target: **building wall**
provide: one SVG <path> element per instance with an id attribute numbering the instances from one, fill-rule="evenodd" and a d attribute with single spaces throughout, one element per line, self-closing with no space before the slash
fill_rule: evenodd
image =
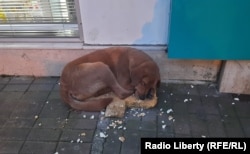
<path id="1" fill-rule="evenodd" d="M 104 0 L 106 1 L 98 0 L 81 0 L 80 3 L 82 19 L 82 26 L 84 34 L 84 42 L 87 44 L 118 44 L 141 45 L 166 45 L 167 41 L 169 20 L 170 0 L 149 0 L 145 1 L 135 0 Z"/>
<path id="2" fill-rule="evenodd" d="M 20 75 L 43 76 L 60 76 L 62 70 L 66 63 L 72 60 L 88 53 L 94 50 L 114 45 L 127 45 L 136 47 L 142 49 L 156 61 L 160 69 L 162 82 L 181 81 L 192 81 L 197 82 L 201 81 L 218 82 L 222 61 L 218 60 L 193 60 L 169 59 L 166 52 L 162 49 L 167 45 L 168 39 L 169 16 L 170 8 L 170 0 L 146 0 L 148 1 L 130 0 L 79 0 L 83 33 L 83 38 L 84 42 L 46 42 L 48 43 L 40 42 L 8 42 L 0 43 L 0 75 Z M 225 92 L 250 94 L 249 84 L 244 84 L 249 82 L 249 62 L 245 62 L 247 67 L 238 67 L 240 62 L 227 62 L 221 74 L 220 91 Z M 236 86 L 239 81 L 244 85 L 243 91 L 241 86 Z M 237 75 L 241 73 L 243 75 Z"/>
<path id="3" fill-rule="evenodd" d="M 221 62 L 219 61 L 204 61 L 194 60 L 190 61 L 180 60 L 171 60 L 167 58 L 167 54 L 163 48 L 167 46 L 169 20 L 170 0 L 147 0 L 147 2 L 136 0 L 79 0 L 80 14 L 80 19 L 83 31 L 83 43 L 64 43 L 60 42 L 42 43 L 29 43 L 31 42 L 23 43 L 0 43 L 0 74 L 13 75 L 51 76 L 59 76 L 65 64 L 78 57 L 86 54 L 96 49 L 114 45 L 127 45 L 136 47 L 142 49 L 152 57 L 156 61 L 160 68 L 162 81 L 178 80 L 193 81 L 216 81 Z"/>
<path id="4" fill-rule="evenodd" d="M 55 49 L 51 50 L 45 49 L 12 49 L 6 50 L 0 49 L 0 74 L 13 75 L 20 75 L 43 76 L 60 76 L 62 70 L 66 63 L 88 53 L 92 52 L 95 49 L 86 49 L 82 50 L 76 49 L 72 50 L 60 49 Z M 212 61 L 190 60 L 174 60 L 168 59 L 165 51 L 161 50 L 145 50 L 143 51 L 153 58 L 158 65 L 160 69 L 161 78 L 162 82 L 182 81 L 187 82 L 193 81 L 195 82 L 204 81 L 211 82 L 215 82 L 221 65 L 221 61 Z"/>

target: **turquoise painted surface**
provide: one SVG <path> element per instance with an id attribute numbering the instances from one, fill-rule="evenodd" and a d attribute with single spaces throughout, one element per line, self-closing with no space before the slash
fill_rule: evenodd
<path id="1" fill-rule="evenodd" d="M 193 59 L 209 59 L 232 60 L 250 60 L 250 0 L 172 0 L 171 9 L 168 54 L 168 58 Z"/>
<path id="2" fill-rule="evenodd" d="M 155 5 L 153 17 L 152 21 L 149 22 L 144 25 L 142 29 L 142 34 L 143 36 L 137 40 L 135 40 L 134 44 L 155 45 L 159 44 L 162 45 L 166 45 L 167 43 L 167 32 L 166 25 L 168 25 L 168 21 L 169 23 L 167 16 L 168 16 L 167 12 L 169 9 L 169 0 L 157 0 Z M 164 30 L 166 31 L 161 31 Z"/>

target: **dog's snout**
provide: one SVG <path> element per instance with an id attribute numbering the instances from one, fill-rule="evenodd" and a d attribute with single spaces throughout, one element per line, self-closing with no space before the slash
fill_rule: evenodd
<path id="1" fill-rule="evenodd" d="M 146 98 L 151 99 L 153 98 L 153 96 L 152 92 L 153 94 L 152 89 L 150 89 L 147 94 L 146 97 Z"/>
<path id="2" fill-rule="evenodd" d="M 153 98 L 153 95 L 150 93 L 148 93 L 146 97 L 146 98 L 151 99 Z"/>
<path id="3" fill-rule="evenodd" d="M 140 95 L 139 98 L 141 100 L 145 100 L 146 96 L 145 98 L 145 95 Z"/>

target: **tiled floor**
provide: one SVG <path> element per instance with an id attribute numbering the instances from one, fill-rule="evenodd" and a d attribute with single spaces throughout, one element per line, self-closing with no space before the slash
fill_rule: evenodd
<path id="1" fill-rule="evenodd" d="M 146 110 L 140 109 L 128 109 L 124 118 L 105 118 L 102 112 L 77 112 L 70 109 L 60 100 L 58 78 L 7 77 L 0 77 L 0 153 L 31 153 L 52 154 L 56 153 L 60 154 L 64 153 L 77 154 L 101 153 L 105 154 L 116 153 L 127 154 L 140 153 L 140 138 L 145 137 L 250 137 L 250 95 L 242 95 L 222 94 L 218 92 L 215 85 L 165 84 L 163 82 L 158 91 L 158 105 L 154 108 Z"/>

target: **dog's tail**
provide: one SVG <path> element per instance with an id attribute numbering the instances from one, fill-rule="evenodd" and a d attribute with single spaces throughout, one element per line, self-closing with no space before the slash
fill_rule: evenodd
<path id="1" fill-rule="evenodd" d="M 89 99 L 82 101 L 77 100 L 73 98 L 70 92 L 62 87 L 60 89 L 60 93 L 63 101 L 71 107 L 76 110 L 89 111 L 101 111 L 101 110 L 106 108 L 108 104 L 110 104 L 113 100 L 114 99 L 110 97 L 98 98 Z"/>

